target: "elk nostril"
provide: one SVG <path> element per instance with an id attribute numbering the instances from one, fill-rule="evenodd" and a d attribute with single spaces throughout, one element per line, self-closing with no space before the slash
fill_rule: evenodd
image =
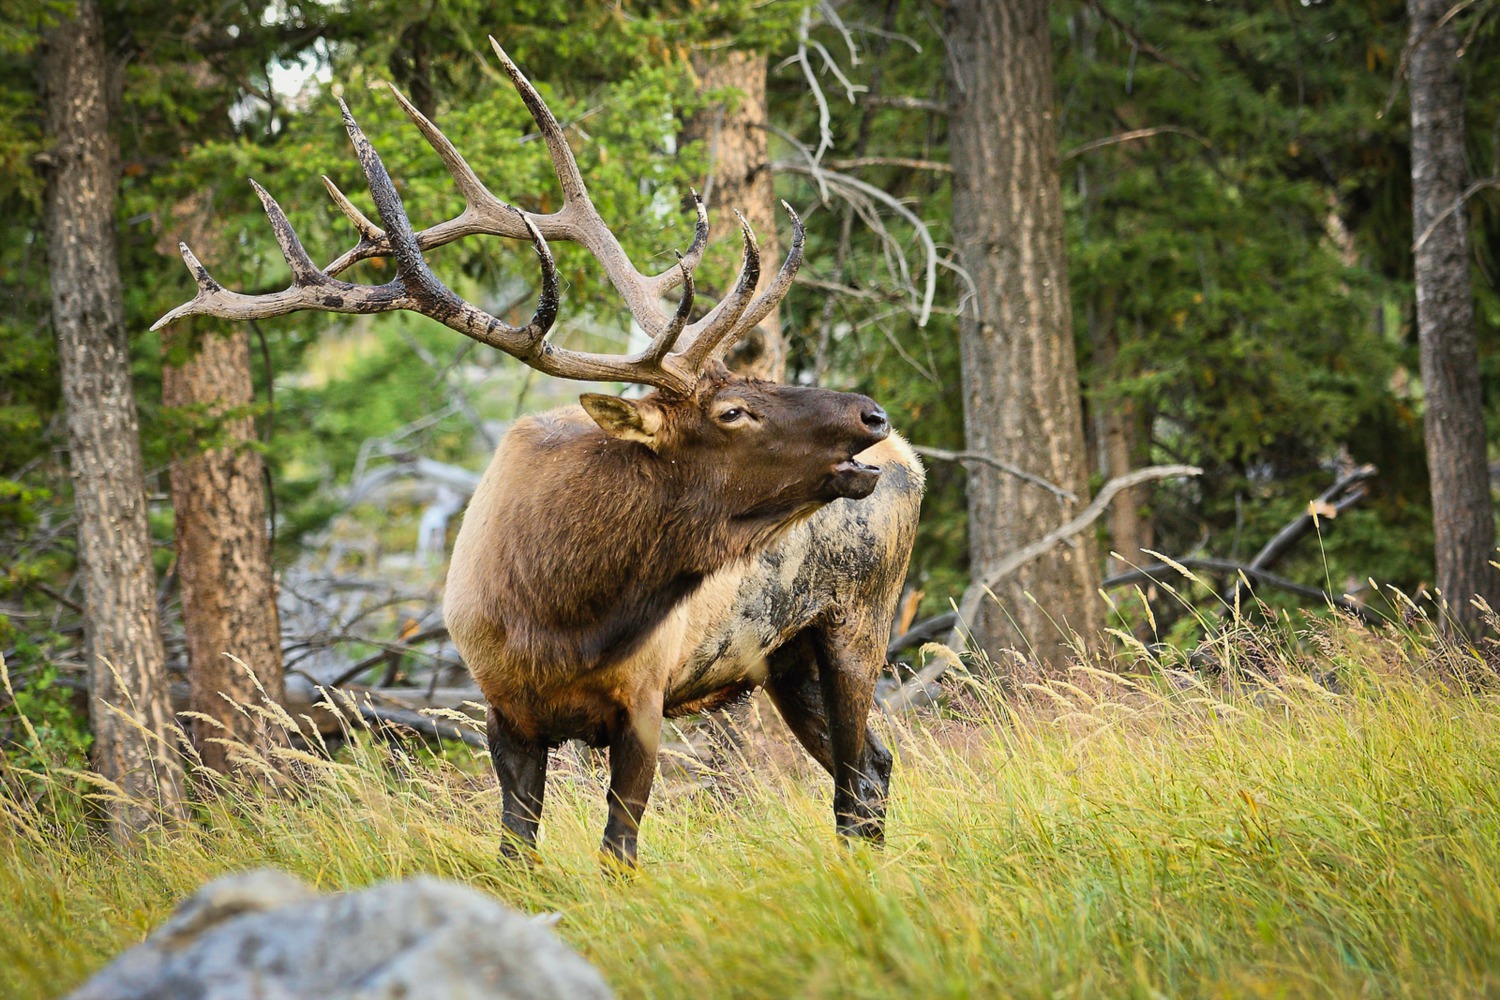
<path id="1" fill-rule="evenodd" d="M 875 405 L 861 413 L 862 423 L 872 432 L 882 434 L 888 432 L 890 427 L 887 415 L 883 408 L 878 405 Z"/>

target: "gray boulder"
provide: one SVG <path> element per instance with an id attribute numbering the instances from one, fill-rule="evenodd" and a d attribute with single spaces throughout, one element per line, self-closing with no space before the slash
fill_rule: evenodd
<path id="1" fill-rule="evenodd" d="M 223 877 L 201 888 L 143 943 L 123 954 L 70 996 L 69 1000 L 402 1000 L 591 1000 L 612 995 L 599 973 L 538 920 L 510 910 L 471 888 L 426 877 L 326 897 L 278 871 L 264 870 Z"/>

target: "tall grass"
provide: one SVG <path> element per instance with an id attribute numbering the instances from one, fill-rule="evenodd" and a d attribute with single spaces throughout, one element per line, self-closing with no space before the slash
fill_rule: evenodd
<path id="1" fill-rule="evenodd" d="M 944 717 L 885 726 L 899 750 L 887 847 L 842 849 L 833 837 L 827 781 L 801 765 L 761 764 L 733 799 L 670 784 L 658 792 L 643 827 L 642 875 L 625 881 L 601 878 L 594 850 L 604 818 L 598 778 L 587 766 L 565 766 L 549 786 L 540 866 L 528 872 L 498 864 L 499 797 L 478 761 L 419 760 L 365 739 L 334 761 L 300 758 L 300 784 L 231 782 L 201 805 L 194 823 L 128 849 L 114 847 L 83 823 L 22 801 L 14 780 L 0 807 L 0 997 L 57 997 L 146 933 L 203 881 L 228 871 L 272 864 L 329 891 L 422 872 L 465 881 L 522 910 L 561 913 L 557 929 L 626 997 L 1500 996 L 1500 704 L 1492 693 L 1433 672 L 1429 647 L 1413 636 L 1337 625 L 1297 636 L 1286 629 L 1258 640 L 1283 661 L 1279 683 L 1214 684 L 1161 669 L 1126 678 L 1085 669 L 1006 701 L 975 687 Z"/>

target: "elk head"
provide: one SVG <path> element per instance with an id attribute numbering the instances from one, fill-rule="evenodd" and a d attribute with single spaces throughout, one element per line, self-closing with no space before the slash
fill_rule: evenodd
<path id="1" fill-rule="evenodd" d="M 670 464 L 691 470 L 710 487 L 734 493 L 736 518 L 776 518 L 797 509 L 842 498 L 862 499 L 872 493 L 881 470 L 855 457 L 890 434 L 885 410 L 866 396 L 808 387 L 779 385 L 733 375 L 718 361 L 712 361 L 688 397 L 659 391 L 637 400 L 588 393 L 579 400 L 590 417 L 611 437 L 635 443 Z"/>

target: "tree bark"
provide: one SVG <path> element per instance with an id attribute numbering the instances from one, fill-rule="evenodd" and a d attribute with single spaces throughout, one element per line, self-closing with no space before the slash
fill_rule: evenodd
<path id="1" fill-rule="evenodd" d="M 112 835 L 123 840 L 159 820 L 182 815 L 182 769 L 171 742 L 166 669 L 159 628 L 142 463 L 116 243 L 115 212 L 119 153 L 110 129 L 110 92 L 113 76 L 107 62 L 98 0 L 80 0 L 75 15 L 45 34 L 40 55 L 47 132 L 53 143 L 44 212 L 52 306 L 68 432 L 85 608 L 85 653 L 89 670 L 94 769 L 120 787 L 130 799 L 105 803 Z"/>
<path id="2" fill-rule="evenodd" d="M 977 292 L 959 319 L 967 448 L 1006 460 L 1078 494 L 1075 505 L 987 467 L 973 466 L 968 475 L 970 576 L 983 581 L 1005 556 L 1071 519 L 1087 501 L 1086 464 L 1064 245 L 1047 2 L 1038 0 L 993 3 L 982 0 L 954 0 L 948 11 L 948 61 L 955 239 Z M 968 624 L 977 645 L 993 653 L 1004 647 L 1029 649 L 1047 666 L 1058 667 L 1066 656 L 1066 633 L 1074 631 L 1092 643 L 1102 625 L 1096 545 L 1090 532 L 1008 578 Z"/>
<path id="3" fill-rule="evenodd" d="M 730 98 L 709 105 L 686 121 L 682 135 L 684 142 L 704 141 L 709 159 L 708 174 L 700 188 L 710 213 L 710 245 L 732 243 L 736 262 L 739 258 L 740 236 L 733 210 L 743 213 L 756 235 L 762 256 L 761 290 L 773 281 L 780 264 L 778 223 L 772 176 L 768 166 L 766 87 L 766 56 L 751 52 L 720 50 L 692 54 L 700 95 L 729 90 Z M 743 374 L 778 382 L 785 380 L 786 353 L 778 310 L 773 310 L 756 328 L 745 335 L 727 358 L 730 367 Z"/>
<path id="4" fill-rule="evenodd" d="M 219 723 L 193 718 L 191 731 L 196 751 L 205 765 L 227 773 L 232 762 L 222 738 L 264 748 L 271 738 L 264 718 L 235 709 L 225 698 L 241 704 L 259 704 L 264 696 L 281 703 L 284 694 L 279 620 L 269 547 L 267 509 L 263 487 L 264 465 L 248 409 L 253 399 L 248 332 L 243 324 L 228 326 L 197 318 L 174 326 L 164 338 L 163 403 L 191 417 L 194 433 L 191 448 L 175 456 L 170 475 L 175 524 L 177 568 L 180 581 L 189 668 L 191 709 Z M 169 362 L 185 346 L 193 351 L 183 364 Z M 207 246 L 201 226 L 192 246 Z"/>
<path id="5" fill-rule="evenodd" d="M 1433 512 L 1437 582 L 1447 607 L 1446 624 L 1473 636 L 1480 625 L 1479 612 L 1470 604 L 1476 594 L 1496 604 L 1494 507 L 1490 489 L 1467 239 L 1467 214 L 1460 201 L 1468 178 L 1464 147 L 1464 92 L 1457 65 L 1458 34 L 1452 23 L 1435 27 L 1451 5 L 1450 0 L 1407 0 L 1412 44 L 1409 75 L 1412 122 L 1412 177 L 1415 234 L 1429 233 L 1415 251 L 1415 276 L 1421 371 L 1426 402 L 1425 437 Z"/>

